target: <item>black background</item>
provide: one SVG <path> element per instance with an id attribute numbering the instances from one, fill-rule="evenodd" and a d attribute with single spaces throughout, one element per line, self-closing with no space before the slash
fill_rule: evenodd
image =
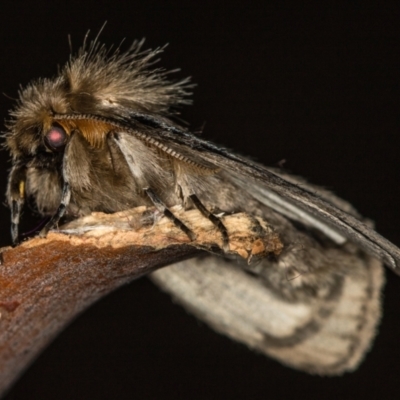
<path id="1" fill-rule="evenodd" d="M 334 191 L 351 202 L 365 215 L 375 220 L 378 231 L 400 246 L 399 172 L 399 60 L 400 34 L 398 30 L 400 5 L 384 2 L 376 6 L 362 2 L 357 7 L 334 2 L 306 8 L 281 2 L 271 6 L 267 3 L 197 2 L 151 0 L 143 1 L 54 1 L 47 2 L 19 1 L 2 3 L 0 21 L 1 40 L 0 89 L 7 95 L 0 98 L 1 118 L 5 118 L 20 85 L 42 76 L 52 76 L 67 59 L 69 51 L 67 35 L 71 34 L 76 49 L 88 28 L 96 34 L 104 21 L 109 21 L 100 38 L 108 45 L 146 36 L 149 48 L 169 43 L 161 64 L 168 68 L 181 67 L 180 77 L 191 75 L 198 86 L 195 90 L 194 105 L 183 110 L 183 116 L 195 131 L 205 123 L 204 136 L 272 166 L 286 158 L 286 168 Z M 356 372 L 335 378 L 315 377 L 289 369 L 215 333 L 189 315 L 145 279 L 123 288 L 99 302 L 70 325 L 26 372 L 5 399 L 107 399 L 111 398 L 270 399 L 304 398 L 311 399 L 399 399 L 400 341 L 400 279 L 389 271 L 384 303 L 384 316 L 380 332 L 370 353 Z M 9 244 L 9 217 L 7 207 L 1 207 L 1 245 Z M 7 153 L 2 151 L 0 183 L 4 188 L 9 166 Z"/>

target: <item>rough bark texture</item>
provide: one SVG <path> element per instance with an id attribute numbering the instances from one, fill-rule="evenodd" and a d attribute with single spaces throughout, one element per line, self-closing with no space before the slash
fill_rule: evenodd
<path id="1" fill-rule="evenodd" d="M 75 317 L 87 307 L 116 288 L 163 266 L 197 255 L 204 250 L 216 253 L 244 258 L 251 262 L 270 253 L 278 254 L 282 246 L 277 235 L 270 230 L 266 223 L 243 214 L 236 214 L 224 217 L 223 221 L 229 232 L 229 250 L 226 254 L 221 250 L 222 240 L 220 232 L 196 210 L 186 211 L 177 209 L 173 212 L 197 234 L 196 240 L 191 242 L 188 237 L 167 219 L 158 217 L 155 211 L 141 207 L 110 215 L 96 213 L 68 224 L 58 233 L 50 233 L 46 239 L 35 238 L 23 243 L 17 247 L 0 249 L 2 261 L 0 268 L 0 397 L 47 344 Z"/>

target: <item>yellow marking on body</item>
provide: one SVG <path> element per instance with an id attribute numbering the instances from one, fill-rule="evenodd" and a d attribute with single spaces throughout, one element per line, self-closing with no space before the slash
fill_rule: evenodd
<path id="1" fill-rule="evenodd" d="M 25 181 L 20 181 L 19 184 L 19 192 L 20 198 L 24 198 L 25 192 Z"/>

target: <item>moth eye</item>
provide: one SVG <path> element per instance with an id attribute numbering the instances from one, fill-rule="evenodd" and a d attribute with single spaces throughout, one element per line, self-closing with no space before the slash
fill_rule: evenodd
<path id="1" fill-rule="evenodd" d="M 65 146 L 67 142 L 68 136 L 64 129 L 60 126 L 52 126 L 51 128 L 46 135 L 45 138 L 46 143 L 51 150 L 58 151 L 62 150 Z"/>

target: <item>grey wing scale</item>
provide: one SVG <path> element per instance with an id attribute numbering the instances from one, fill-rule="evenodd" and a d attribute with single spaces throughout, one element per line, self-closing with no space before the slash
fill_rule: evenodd
<path id="1" fill-rule="evenodd" d="M 378 261 L 368 256 L 363 259 L 350 255 L 346 256 L 341 255 L 337 261 L 339 269 L 345 268 L 348 272 L 336 275 L 318 296 L 310 296 L 297 299 L 286 299 L 267 286 L 263 280 L 248 274 L 241 268 L 226 260 L 210 257 L 182 262 L 157 271 L 151 274 L 151 279 L 190 312 L 219 332 L 275 359 L 286 365 L 311 373 L 326 375 L 335 375 L 355 369 L 362 360 L 374 337 L 381 313 L 380 293 L 383 282 L 383 268 Z"/>
<path id="2" fill-rule="evenodd" d="M 339 208 L 332 203 L 312 192 L 302 187 L 280 177 L 264 167 L 250 164 L 242 165 L 240 169 L 235 161 L 220 157 L 218 157 L 216 164 L 227 169 L 242 182 L 249 178 L 255 181 L 255 185 L 261 193 L 258 197 L 259 202 L 262 197 L 268 198 L 268 194 L 272 192 L 282 199 L 283 204 L 288 203 L 300 208 L 312 217 L 314 217 L 325 225 L 329 226 L 340 235 L 357 244 L 367 252 L 382 260 L 398 274 L 400 274 L 400 250 L 389 241 L 380 235 L 370 227 L 349 213 Z"/>
<path id="3" fill-rule="evenodd" d="M 157 147 L 161 137 L 163 150 L 174 158 L 174 153 L 184 155 L 178 160 L 186 162 L 188 157 L 193 165 L 202 165 L 211 170 L 215 168 L 220 183 L 219 190 L 226 186 L 238 188 L 244 192 L 242 204 L 250 203 L 244 211 L 264 217 L 278 232 L 284 244 L 284 251 L 274 260 L 264 260 L 254 268 L 212 257 L 182 262 L 154 272 L 150 278 L 192 313 L 220 332 L 297 369 L 324 375 L 336 375 L 356 368 L 366 353 L 374 337 L 381 313 L 381 289 L 384 282 L 382 265 L 374 256 L 386 263 L 399 274 L 400 250 L 373 230 L 371 224 L 362 222 L 357 212 L 346 202 L 326 191 L 300 181 L 296 178 L 259 165 L 211 144 L 177 128 L 152 121 L 153 127 L 137 138 L 134 128 L 120 131 L 128 143 L 130 135 Z M 307 228 L 302 232 L 289 220 L 299 222 Z M 319 239 L 310 233 L 312 229 L 319 231 Z"/>
<path id="4" fill-rule="evenodd" d="M 226 150 L 155 117 L 151 117 L 151 123 L 153 127 L 153 132 L 149 131 L 149 135 L 155 135 L 162 138 L 164 145 L 170 143 L 177 152 L 181 148 L 186 154 L 189 147 L 192 151 L 191 156 L 193 160 L 198 159 L 210 163 L 216 167 L 228 171 L 234 181 L 243 183 L 254 182 L 253 187 L 258 189 L 257 199 L 265 204 L 290 217 L 294 215 L 292 211 L 297 210 L 297 214 L 302 214 L 301 219 L 306 219 L 318 229 L 322 227 L 329 227 L 322 230 L 338 243 L 346 238 L 357 244 L 366 251 L 385 262 L 394 272 L 400 275 L 400 249 L 357 218 L 351 210 L 337 205 L 346 203 L 341 201 L 335 202 L 327 200 L 325 196 L 321 196 L 313 190 L 311 186 L 304 186 L 272 170 Z"/>

